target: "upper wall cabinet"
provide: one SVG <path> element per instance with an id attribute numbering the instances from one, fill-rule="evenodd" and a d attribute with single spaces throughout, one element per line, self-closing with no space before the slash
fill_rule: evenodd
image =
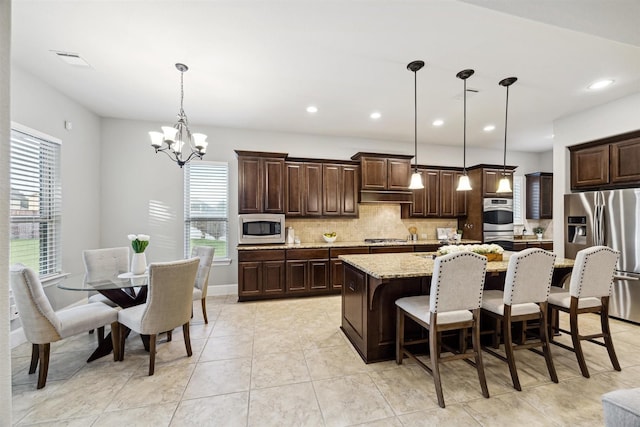
<path id="1" fill-rule="evenodd" d="M 358 196 L 358 181 L 359 177 L 357 165 L 323 163 L 322 180 L 322 192 L 323 196 L 322 213 L 325 216 L 357 216 L 358 212 L 357 198 Z"/>
<path id="2" fill-rule="evenodd" d="M 502 194 L 497 192 L 499 182 L 504 176 L 509 179 L 511 188 L 513 188 L 513 173 L 510 169 L 505 171 L 501 168 L 483 168 L 482 172 L 483 176 L 482 181 L 483 197 L 492 197 L 511 198 L 513 197 L 512 193 Z"/>
<path id="3" fill-rule="evenodd" d="M 616 136 L 571 147 L 569 147 L 571 154 L 571 190 L 578 190 L 631 187 L 640 185 L 640 130 Z"/>
<path id="4" fill-rule="evenodd" d="M 418 170 L 422 177 L 424 189 L 412 190 L 413 203 L 402 206 L 402 217 L 427 218 L 438 218 L 466 216 L 466 196 L 465 192 L 456 192 L 458 178 L 463 172 L 456 170 L 430 168 L 428 167 L 419 167 Z"/>
<path id="5" fill-rule="evenodd" d="M 360 161 L 361 181 L 361 186 L 362 190 L 389 190 L 406 191 L 409 185 L 411 166 L 411 156 L 394 155 L 370 153 L 358 153 L 352 157 L 352 160 Z"/>
<path id="6" fill-rule="evenodd" d="M 553 215 L 553 173 L 536 172 L 536 173 L 526 174 L 526 219 L 551 219 Z"/>
<path id="7" fill-rule="evenodd" d="M 284 196 L 285 168 L 285 161 L 286 153 L 269 153 L 242 151 L 236 150 L 238 161 L 238 205 L 239 213 L 284 213 L 285 209 Z"/>

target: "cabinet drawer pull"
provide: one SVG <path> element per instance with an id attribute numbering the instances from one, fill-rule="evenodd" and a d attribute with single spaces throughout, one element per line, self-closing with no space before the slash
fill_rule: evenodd
<path id="1" fill-rule="evenodd" d="M 354 282 L 349 282 L 348 286 L 349 290 L 350 290 L 354 292 L 356 291 L 356 287 Z"/>

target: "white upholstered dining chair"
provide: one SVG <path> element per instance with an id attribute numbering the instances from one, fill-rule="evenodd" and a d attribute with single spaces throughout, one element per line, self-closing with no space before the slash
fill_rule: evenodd
<path id="1" fill-rule="evenodd" d="M 200 300 L 202 309 L 203 317 L 205 324 L 208 324 L 208 320 L 206 308 L 206 302 L 209 276 L 213 261 L 215 251 L 215 247 L 203 246 L 193 246 L 191 256 L 194 257 L 198 257 L 200 260 L 198 271 L 194 284 L 193 293 L 193 301 L 197 301 Z"/>
<path id="2" fill-rule="evenodd" d="M 439 407 L 445 407 L 438 363 L 460 359 L 474 359 L 474 365 L 478 374 L 483 396 L 488 398 L 489 394 L 486 382 L 480 346 L 480 332 L 479 327 L 481 302 L 487 263 L 487 257 L 470 252 L 460 252 L 437 257 L 434 262 L 433 273 L 429 295 L 424 295 L 400 298 L 395 302 L 397 312 L 396 335 L 396 363 L 401 365 L 405 354 L 433 376 Z M 405 341 L 404 331 L 405 317 L 410 318 L 428 331 L 430 366 L 419 359 L 408 347 L 425 342 L 424 340 Z M 440 338 L 441 332 L 457 330 L 466 337 L 466 332 L 470 327 L 472 331 L 473 350 L 469 353 L 464 345 L 457 351 L 450 349 L 454 354 L 441 358 Z"/>
<path id="3" fill-rule="evenodd" d="M 147 299 L 146 303 L 124 309 L 118 312 L 118 322 L 124 327 L 145 335 L 149 335 L 149 353 L 150 357 L 149 370 L 149 375 L 154 375 L 157 334 L 169 331 L 179 326 L 183 327 L 184 341 L 188 357 L 192 355 L 189 331 L 189 322 L 192 314 L 193 302 L 193 288 L 200 262 L 199 258 L 189 258 L 191 259 L 168 262 L 150 263 L 149 268 L 149 282 Z M 119 354 L 122 361 L 124 354 L 124 345 L 126 330 L 122 329 Z"/>
<path id="4" fill-rule="evenodd" d="M 615 370 L 620 372 L 621 368 L 616 355 L 610 332 L 608 310 L 615 269 L 620 252 L 605 246 L 594 246 L 578 252 L 575 260 L 568 291 L 558 289 L 551 292 L 548 301 L 548 305 L 551 312 L 561 311 L 569 314 L 570 330 L 558 329 L 563 332 L 571 335 L 573 347 L 568 346 L 553 339 L 553 335 L 550 334 L 552 343 L 575 353 L 583 377 L 589 378 L 589 373 L 582 349 L 581 341 L 586 340 L 606 347 L 611 362 Z M 580 335 L 578 324 L 578 316 L 584 313 L 596 313 L 600 316 L 601 332 L 596 334 Z M 603 342 L 594 340 L 602 337 Z"/>
<path id="5" fill-rule="evenodd" d="M 48 372 L 50 353 L 50 344 L 68 337 L 74 335 L 111 324 L 112 340 L 114 351 L 114 360 L 119 360 L 117 349 L 119 335 L 118 312 L 113 308 L 101 303 L 91 303 L 57 311 L 54 311 L 44 292 L 42 285 L 37 274 L 31 269 L 20 264 L 16 264 L 11 267 L 11 285 L 25 336 L 32 345 L 32 354 L 29 374 L 34 373 L 39 362 L 38 389 L 45 387 Z"/>
<path id="6" fill-rule="evenodd" d="M 517 371 L 514 350 L 529 349 L 541 347 L 552 382 L 558 383 L 558 379 L 553 362 L 548 337 L 547 304 L 553 273 L 556 255 L 539 248 L 530 248 L 511 255 L 505 278 L 504 291 L 496 290 L 485 290 L 483 294 L 482 307 L 482 313 L 496 320 L 496 326 L 494 332 L 494 347 L 498 347 L 498 331 L 502 331 L 506 357 L 488 348 L 484 349 L 489 353 L 508 363 L 513 385 L 516 390 L 520 391 L 521 387 Z M 512 324 L 522 322 L 523 332 L 522 343 L 514 344 L 512 329 Z M 539 333 L 537 337 L 532 339 L 527 339 L 526 321 L 537 321 Z"/>

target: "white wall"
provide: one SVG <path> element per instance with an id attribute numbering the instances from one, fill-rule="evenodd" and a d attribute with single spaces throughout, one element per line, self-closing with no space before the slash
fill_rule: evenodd
<path id="1" fill-rule="evenodd" d="M 0 213 L 0 275 L 0 320 L 0 343 L 0 426 L 10 426 L 12 422 L 12 415 L 11 368 L 9 322 L 4 319 L 9 319 L 9 244 L 7 236 L 9 235 L 9 150 L 10 120 L 10 74 L 11 2 L 2 0 L 0 4 Z"/>
<path id="2" fill-rule="evenodd" d="M 126 235 L 132 233 L 148 233 L 152 240 L 146 252 L 148 261 L 164 261 L 183 257 L 183 177 L 181 169 L 161 153 L 155 154 L 149 143 L 148 131 L 155 130 L 166 124 L 103 118 L 101 140 L 102 175 L 101 196 L 102 215 L 101 232 L 103 246 L 127 245 Z M 215 266 L 210 279 L 210 285 L 220 285 L 237 283 L 237 176 L 237 162 L 234 150 L 283 152 L 295 157 L 323 158 L 346 160 L 359 151 L 404 154 L 413 153 L 413 142 L 401 143 L 360 139 L 221 128 L 191 124 L 192 130 L 208 134 L 209 145 L 206 160 L 228 162 L 230 167 L 229 187 L 230 203 L 230 249 L 232 264 L 228 266 Z M 423 164 L 461 166 L 462 148 L 423 144 L 419 146 L 418 160 Z M 517 175 L 549 168 L 542 161 L 544 154 L 508 152 L 507 164 L 520 165 Z M 471 150 L 467 153 L 468 165 L 481 163 L 502 164 L 501 150 Z"/>
<path id="3" fill-rule="evenodd" d="M 554 121 L 554 143 L 553 156 L 554 178 L 554 216 L 553 220 L 554 228 L 554 249 L 560 256 L 564 256 L 564 194 L 570 193 L 570 157 L 567 147 L 578 144 L 640 129 L 640 92 L 597 107 Z"/>
<path id="4" fill-rule="evenodd" d="M 14 65 L 11 70 L 11 117 L 12 121 L 62 140 L 62 196 L 63 200 L 62 241 L 62 269 L 70 273 L 83 273 L 82 249 L 100 247 L 100 225 L 102 214 L 100 206 L 100 118 L 72 100 Z M 86 294 L 79 292 L 63 291 L 54 289 L 47 289 L 47 294 L 56 309 L 63 307 L 79 299 L 86 298 Z M 63 127 L 66 120 L 72 122 L 73 128 L 69 132 Z"/>

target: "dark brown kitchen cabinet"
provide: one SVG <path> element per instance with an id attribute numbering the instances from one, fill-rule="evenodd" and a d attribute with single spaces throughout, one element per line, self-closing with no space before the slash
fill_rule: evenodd
<path id="1" fill-rule="evenodd" d="M 369 250 L 371 254 L 390 253 L 399 253 L 414 252 L 414 245 L 397 245 L 395 246 L 371 246 Z"/>
<path id="2" fill-rule="evenodd" d="M 285 162 L 285 214 L 291 217 L 304 215 L 304 203 L 303 205 L 304 186 L 303 163 L 297 162 Z"/>
<path id="3" fill-rule="evenodd" d="M 459 217 L 466 216 L 467 212 L 467 191 L 457 191 L 457 186 L 461 176 L 463 176 L 463 172 L 457 171 L 455 174 L 454 185 L 451 191 L 455 194 L 454 198 L 455 202 L 454 209 L 455 216 Z"/>
<path id="4" fill-rule="evenodd" d="M 285 177 L 285 153 L 267 153 L 240 151 L 235 150 L 238 157 L 238 203 L 239 213 L 284 213 L 285 209 L 284 185 Z"/>
<path id="5" fill-rule="evenodd" d="M 640 183 L 640 136 L 625 141 L 615 142 L 610 144 L 610 160 L 611 164 L 610 173 L 610 184 L 619 184 Z"/>
<path id="6" fill-rule="evenodd" d="M 369 153 L 358 153 L 351 157 L 352 160 L 360 161 L 361 184 L 362 190 L 385 190 L 406 191 L 408 188 L 411 170 L 411 156 L 405 156 L 381 154 Z"/>
<path id="7" fill-rule="evenodd" d="M 254 251 L 238 251 L 238 291 L 239 301 L 250 299 L 270 298 L 283 296 L 285 292 L 285 250 L 256 250 Z"/>
<path id="8" fill-rule="evenodd" d="M 515 241 L 513 244 L 513 251 L 519 251 L 530 248 L 541 248 L 548 251 L 553 251 L 553 242 L 528 241 Z"/>
<path id="9" fill-rule="evenodd" d="M 409 217 L 426 218 L 433 217 L 451 217 L 464 216 L 466 213 L 466 196 L 465 192 L 456 192 L 457 182 L 462 172 L 451 169 L 434 169 L 426 167 L 419 167 L 418 170 L 422 177 L 424 189 L 412 190 L 412 204 L 402 206 L 402 217 Z"/>
<path id="10" fill-rule="evenodd" d="M 571 157 L 571 190 L 608 189 L 631 187 L 640 185 L 640 130 L 570 147 Z"/>
<path id="11" fill-rule="evenodd" d="M 369 254 L 369 247 L 345 247 L 343 248 L 330 248 L 330 263 L 331 285 L 331 289 L 341 289 L 344 278 L 344 266 L 343 261 L 339 259 L 339 255 L 364 254 Z"/>
<path id="12" fill-rule="evenodd" d="M 308 294 L 321 293 L 318 291 L 325 291 L 330 290 L 329 273 L 329 249 L 292 249 L 287 251 L 286 270 L 286 291 L 288 295 L 303 294 Z"/>
<path id="13" fill-rule="evenodd" d="M 512 198 L 512 193 L 502 194 L 504 193 L 497 193 L 497 191 L 500 179 L 502 179 L 504 175 L 509 179 L 511 188 L 513 188 L 513 174 L 511 170 L 496 169 L 484 168 L 483 171 L 483 197 L 491 197 Z"/>
<path id="14" fill-rule="evenodd" d="M 553 216 L 553 173 L 536 172 L 525 175 L 526 183 L 526 219 L 551 219 Z"/>
<path id="15" fill-rule="evenodd" d="M 322 163 L 287 161 L 285 164 L 285 214 L 292 217 L 299 216 L 318 216 L 322 215 Z"/>
<path id="16" fill-rule="evenodd" d="M 609 182 L 609 145 L 605 144 L 576 150 L 571 152 L 571 189 L 592 188 L 607 185 Z"/>
<path id="17" fill-rule="evenodd" d="M 323 163 L 322 186 L 322 192 L 323 196 L 322 205 L 322 214 L 325 216 L 357 216 L 358 210 L 357 204 L 358 182 L 358 169 L 357 165 L 351 165 Z"/>

